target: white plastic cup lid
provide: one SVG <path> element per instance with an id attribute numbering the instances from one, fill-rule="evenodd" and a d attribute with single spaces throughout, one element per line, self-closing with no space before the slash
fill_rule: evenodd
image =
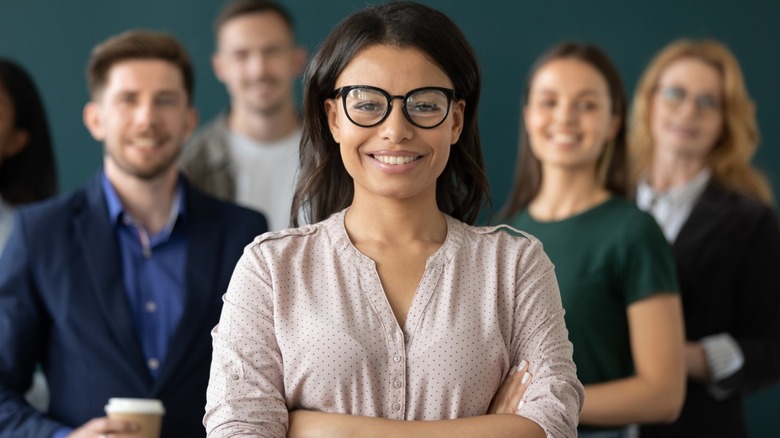
<path id="1" fill-rule="evenodd" d="M 114 413 L 127 413 L 150 414 L 158 414 L 162 415 L 166 412 L 161 401 L 156 399 L 120 398 L 110 398 L 108 403 L 105 407 L 105 411 L 107 414 Z"/>

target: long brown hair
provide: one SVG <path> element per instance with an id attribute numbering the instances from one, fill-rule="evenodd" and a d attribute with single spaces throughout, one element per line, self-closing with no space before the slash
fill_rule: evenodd
<path id="1" fill-rule="evenodd" d="M 637 181 L 652 165 L 654 142 L 650 128 L 651 104 L 659 79 L 668 66 L 681 59 L 690 58 L 700 60 L 717 69 L 723 78 L 723 132 L 707 158 L 707 164 L 712 170 L 714 179 L 725 186 L 769 204 L 773 203 L 772 191 L 765 177 L 751 165 L 751 161 L 757 149 L 760 137 L 755 116 L 755 106 L 746 89 L 741 69 L 736 58 L 724 44 L 713 40 L 696 41 L 681 39 L 671 43 L 661 50 L 650 63 L 640 79 L 635 94 L 629 124 L 629 138 L 632 180 Z"/>
<path id="2" fill-rule="evenodd" d="M 565 42 L 553 47 L 536 60 L 528 74 L 522 99 L 522 108 L 527 106 L 533 80 L 537 72 L 545 65 L 551 61 L 559 59 L 572 59 L 584 62 L 598 71 L 604 78 L 608 86 L 612 115 L 619 117 L 620 125 L 614 140 L 604 148 L 597 164 L 597 176 L 607 190 L 614 194 L 626 197 L 629 192 L 627 165 L 626 128 L 625 123 L 627 100 L 622 81 L 617 69 L 607 55 L 595 45 L 575 42 Z M 511 193 L 500 215 L 502 219 L 507 219 L 525 208 L 538 195 L 542 181 L 542 170 L 541 163 L 531 150 L 530 140 L 525 126 L 521 127 L 519 152 L 515 173 L 515 179 Z"/>
<path id="3" fill-rule="evenodd" d="M 489 204 L 489 190 L 479 138 L 477 113 L 481 84 L 481 76 L 474 52 L 457 26 L 445 14 L 424 5 L 408 2 L 395 2 L 367 8 L 351 15 L 334 28 L 312 59 L 305 74 L 303 107 L 304 111 L 303 134 L 300 147 L 301 168 L 291 211 L 291 223 L 298 226 L 298 214 L 301 210 L 310 223 L 321 221 L 351 204 L 354 190 L 352 179 L 344 167 L 337 144 L 330 133 L 324 102 L 331 97 L 338 77 L 349 62 L 361 51 L 372 46 L 384 44 L 404 48 L 417 48 L 443 70 L 454 84 L 455 98 L 465 100 L 464 125 L 459 140 L 451 149 L 449 160 L 437 181 L 436 192 L 437 203 L 440 210 L 466 223 L 473 224 L 483 204 Z"/>
<path id="4" fill-rule="evenodd" d="M 56 194 L 58 190 L 57 174 L 53 144 L 43 102 L 31 76 L 19 65 L 8 59 L 0 59 L 0 90 L 5 91 L 10 98 L 13 109 L 13 128 L 28 131 L 28 141 L 25 147 L 17 154 L 5 160 L 0 166 L 0 197 L 11 205 L 19 205 L 45 199 Z"/>

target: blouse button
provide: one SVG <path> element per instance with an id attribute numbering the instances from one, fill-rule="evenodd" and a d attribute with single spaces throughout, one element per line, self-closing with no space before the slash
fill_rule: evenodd
<path id="1" fill-rule="evenodd" d="M 393 359 L 396 363 L 400 362 L 402 358 L 401 357 L 400 355 L 395 355 L 393 358 Z"/>
<path id="2" fill-rule="evenodd" d="M 238 374 L 231 374 L 230 377 L 233 380 L 238 380 L 239 378 Z"/>
<path id="3" fill-rule="evenodd" d="M 400 388 L 402 386 L 402 382 L 400 380 L 396 380 L 395 382 L 394 380 L 393 386 L 396 388 Z"/>
<path id="4" fill-rule="evenodd" d="M 394 403 L 392 406 L 393 409 L 397 411 L 399 411 L 401 409 L 401 405 L 398 403 Z"/>

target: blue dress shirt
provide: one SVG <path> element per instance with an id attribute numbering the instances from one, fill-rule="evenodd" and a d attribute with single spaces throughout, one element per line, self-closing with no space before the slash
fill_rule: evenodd
<path id="1" fill-rule="evenodd" d="M 125 210 L 118 195 L 106 176 L 102 173 L 101 181 L 111 223 L 115 231 L 121 253 L 123 280 L 129 306 L 141 346 L 146 358 L 150 377 L 156 378 L 167 351 L 169 343 L 174 334 L 182 315 L 185 302 L 185 274 L 187 247 L 186 224 L 186 207 L 183 194 L 184 189 L 180 180 L 177 185 L 167 223 L 159 233 L 152 235 Z M 53 438 L 63 438 L 73 431 L 69 428 L 60 428 L 54 433 Z"/>
<path id="2" fill-rule="evenodd" d="M 150 376 L 156 378 L 183 311 L 185 298 L 185 276 L 187 240 L 185 227 L 186 209 L 183 200 L 181 182 L 177 186 L 167 223 L 159 233 L 152 235 L 125 210 L 116 192 L 104 174 L 101 179 L 108 208 L 110 220 L 116 233 L 121 254 L 124 287 L 139 339 L 146 358 Z"/>

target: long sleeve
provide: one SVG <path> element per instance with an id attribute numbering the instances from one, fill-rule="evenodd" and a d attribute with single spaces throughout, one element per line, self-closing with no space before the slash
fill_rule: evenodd
<path id="1" fill-rule="evenodd" d="M 538 240 L 533 238 L 529 249 L 521 258 L 518 270 L 521 274 L 516 285 L 517 302 L 512 350 L 514 365 L 524 359 L 529 362 L 533 376 L 532 383 L 523 398 L 524 404 L 519 414 L 531 419 L 540 425 L 548 435 L 557 437 L 576 436 L 579 415 L 584 399 L 584 390 L 577 378 L 575 365 L 572 359 L 573 348 L 564 321 L 564 313 L 553 266 L 543 251 Z"/>
<path id="2" fill-rule="evenodd" d="M 261 437 L 286 437 L 288 414 L 284 399 L 283 368 L 282 358 L 277 343 L 274 325 L 271 278 L 261 260 L 251 255 L 254 246 L 250 245 L 238 263 L 225 296 L 223 309 L 219 323 L 212 332 L 214 350 L 209 384 L 207 392 L 207 403 L 204 421 L 209 437 L 226 437 L 244 434 Z M 247 290 L 257 291 L 252 295 L 241 292 Z"/>
<path id="3" fill-rule="evenodd" d="M 764 387 L 780 379 L 780 229 L 775 215 L 767 207 L 757 221 L 747 237 L 749 241 L 740 265 L 735 268 L 739 270 L 736 298 L 734 332 L 730 333 L 737 342 L 744 356 L 744 366 L 733 375 L 717 383 L 718 387 L 725 390 L 750 391 Z"/>
<path id="4" fill-rule="evenodd" d="M 49 418 L 36 410 L 24 400 L 24 394 L 31 383 L 35 365 L 40 353 L 37 347 L 43 345 L 44 329 L 46 322 L 46 316 L 38 297 L 34 275 L 30 267 L 30 259 L 35 256 L 30 254 L 29 241 L 23 211 L 18 211 L 15 220 L 14 229 L 0 260 L 0 437 L 47 437 L 63 425 Z"/>

